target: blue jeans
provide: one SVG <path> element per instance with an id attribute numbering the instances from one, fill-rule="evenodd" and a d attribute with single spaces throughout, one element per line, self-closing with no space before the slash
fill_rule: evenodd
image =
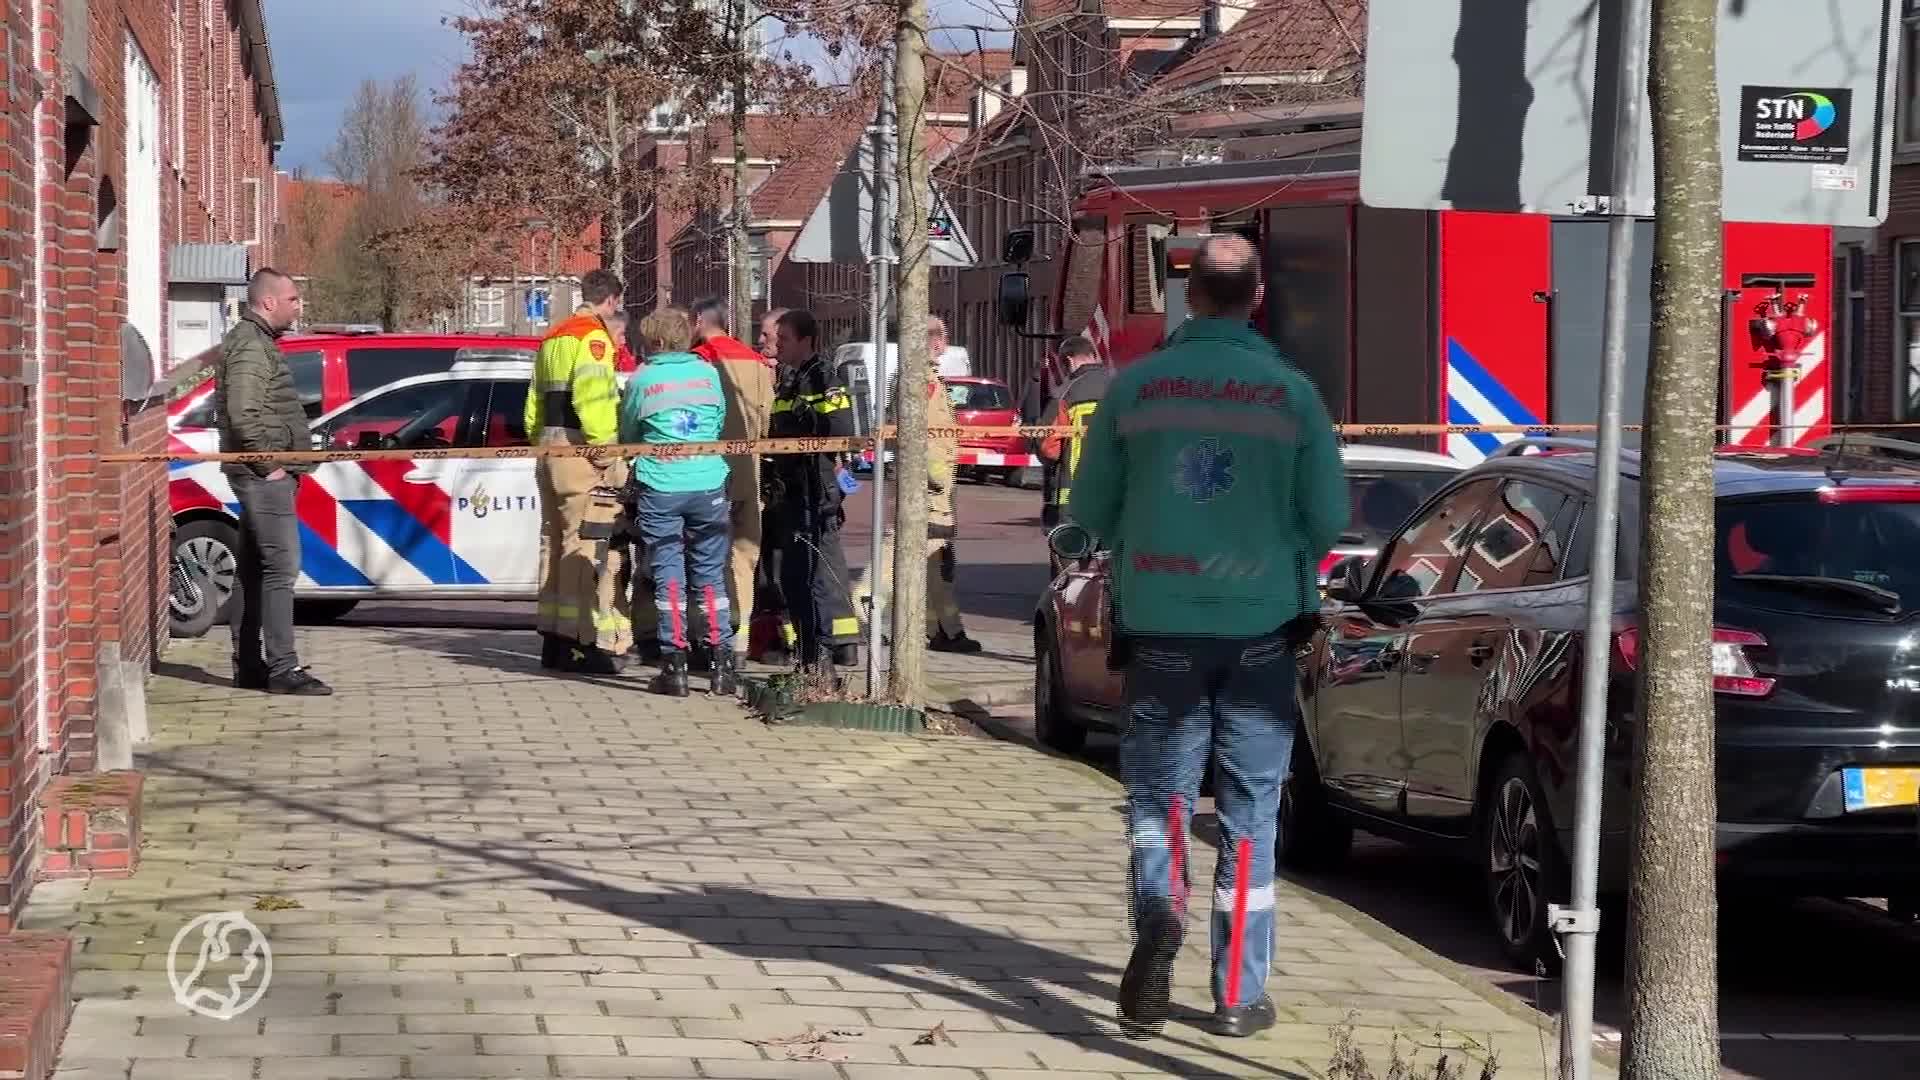
<path id="1" fill-rule="evenodd" d="M 697 602 L 691 606 L 703 615 L 707 643 L 716 649 L 727 647 L 734 632 L 725 577 L 730 551 L 730 502 L 724 488 L 688 493 L 662 492 L 642 487 L 637 503 L 637 525 L 646 544 L 654 584 L 653 599 L 658 614 L 657 635 L 664 652 L 686 652 L 689 647 L 687 617 L 689 592 Z"/>
<path id="2" fill-rule="evenodd" d="M 1121 770 L 1128 791 L 1130 909 L 1135 913 L 1168 906 L 1184 922 L 1188 903 L 1189 827 L 1210 754 L 1215 762 L 1214 795 L 1221 836 L 1211 924 L 1212 990 L 1216 1006 L 1229 1008 L 1256 1003 L 1263 997 L 1274 950 L 1274 845 L 1281 780 L 1289 764 L 1295 729 L 1295 658 L 1282 634 L 1250 639 L 1134 638 L 1125 677 L 1128 719 L 1121 747 Z"/>

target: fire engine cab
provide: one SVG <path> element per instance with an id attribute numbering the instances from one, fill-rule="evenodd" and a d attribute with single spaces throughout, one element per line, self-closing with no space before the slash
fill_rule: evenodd
<path id="1" fill-rule="evenodd" d="M 1335 420 L 1348 424 L 1540 425 L 1596 422 L 1606 244 L 1603 218 L 1368 208 L 1358 198 L 1360 132 L 1356 128 L 1288 134 L 1260 161 L 1111 170 L 1095 179 L 1076 204 L 1072 228 L 1061 247 L 1048 337 L 1084 332 L 1111 366 L 1123 366 L 1149 353 L 1186 317 L 1185 276 L 1195 248 L 1209 235 L 1238 231 L 1252 240 L 1261 254 L 1265 290 L 1255 323 L 1313 378 Z M 1830 431 L 1831 230 L 1814 226 L 1731 222 L 1726 225 L 1720 416 L 1729 445 L 1797 445 Z M 1648 340 L 1652 221 L 1641 221 L 1636 244 L 1624 410 L 1628 424 L 1640 422 Z M 1033 232 L 1018 229 L 1007 237 L 1003 258 L 1016 266 L 1001 279 L 1000 320 L 1025 332 Z M 1475 462 L 1519 434 L 1466 433 L 1413 439 L 1366 436 L 1366 440 L 1441 451 L 1461 461 Z"/>

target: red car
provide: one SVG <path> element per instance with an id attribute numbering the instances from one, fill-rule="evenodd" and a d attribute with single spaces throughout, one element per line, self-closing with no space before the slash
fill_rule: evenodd
<path id="1" fill-rule="evenodd" d="M 1107 668 L 1112 632 L 1106 552 L 1093 550 L 1093 539 L 1079 526 L 1070 522 L 1055 527 L 1047 541 L 1066 566 L 1042 594 L 1034 621 L 1036 669 L 1034 707 L 1037 738 L 1050 747 L 1067 753 L 1080 749 L 1090 729 L 1117 731 L 1124 725 L 1122 674 Z M 1448 456 L 1380 446 L 1349 445 L 1342 448 L 1352 511 L 1352 523 L 1320 567 L 1320 584 L 1325 590 L 1328 571 L 1342 559 L 1356 555 L 1369 557 L 1442 486 L 1467 464 Z"/>
<path id="2" fill-rule="evenodd" d="M 960 440 L 958 470 L 963 478 L 981 479 L 991 475 L 1012 486 L 1038 488 L 1041 474 L 1040 460 L 1026 440 L 1016 435 L 983 435 Z M 1013 394 L 1005 382 L 993 378 L 970 376 L 953 376 L 942 379 L 959 425 L 964 427 L 1005 428 L 1018 426 L 1020 421 Z"/>

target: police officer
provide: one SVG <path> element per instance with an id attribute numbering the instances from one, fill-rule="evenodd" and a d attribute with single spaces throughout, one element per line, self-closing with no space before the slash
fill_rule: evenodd
<path id="1" fill-rule="evenodd" d="M 1072 336 L 1063 341 L 1060 351 L 1068 370 L 1067 380 L 1055 397 L 1042 423 L 1049 426 L 1084 429 L 1106 393 L 1113 374 L 1101 361 L 1093 343 L 1085 336 Z M 1046 464 L 1042 519 L 1044 527 L 1051 529 L 1059 523 L 1070 500 L 1072 475 L 1078 464 L 1081 439 L 1055 435 L 1042 440 L 1040 454 Z M 1056 559 L 1049 557 L 1056 575 L 1060 568 Z"/>
<path id="2" fill-rule="evenodd" d="M 803 667 L 856 666 L 860 626 L 850 599 L 850 578 L 839 534 L 844 519 L 843 496 L 835 453 L 771 455 L 765 470 L 766 510 L 764 529 L 767 544 L 778 552 L 780 594 L 797 631 L 798 660 Z M 847 387 L 819 351 L 819 328 L 811 312 L 796 309 L 783 313 L 777 321 L 775 339 L 779 375 L 770 412 L 769 436 L 773 438 L 854 436 L 854 404 Z"/>

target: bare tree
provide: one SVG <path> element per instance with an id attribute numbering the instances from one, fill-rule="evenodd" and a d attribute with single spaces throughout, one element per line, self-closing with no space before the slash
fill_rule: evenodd
<path id="1" fill-rule="evenodd" d="M 1722 289 L 1722 178 L 1716 62 L 1716 0 L 1653 0 L 1651 78 L 1656 200 L 1652 349 L 1648 372 L 1642 484 L 1643 518 L 1660 526 L 1643 530 L 1640 609 L 1645 623 L 1631 879 L 1624 1073 L 1627 1080 L 1711 1080 L 1719 1075 L 1714 844 L 1716 812 L 1711 652 L 1715 535 L 1713 470 Z"/>

